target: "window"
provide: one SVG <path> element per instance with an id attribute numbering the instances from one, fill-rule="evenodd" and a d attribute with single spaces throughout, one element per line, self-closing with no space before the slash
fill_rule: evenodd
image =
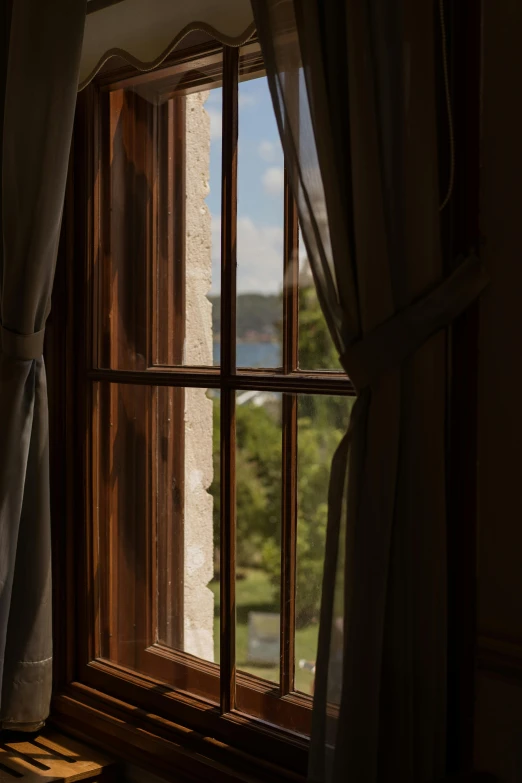
<path id="1" fill-rule="evenodd" d="M 354 391 L 338 364 L 310 278 L 258 46 L 255 40 L 239 50 L 208 44 L 183 49 L 150 74 L 123 68 L 103 72 L 80 99 L 74 145 L 75 161 L 67 203 L 74 205 L 73 249 L 65 250 L 80 259 L 83 238 L 85 264 L 76 263 L 73 307 L 75 364 L 77 443 L 85 467 L 76 479 L 85 528 L 75 544 L 86 560 L 76 576 L 81 611 L 78 681 L 91 688 L 275 760 L 303 770 L 310 727 L 330 461 L 348 421 Z M 268 739 L 259 745 L 259 731 Z"/>

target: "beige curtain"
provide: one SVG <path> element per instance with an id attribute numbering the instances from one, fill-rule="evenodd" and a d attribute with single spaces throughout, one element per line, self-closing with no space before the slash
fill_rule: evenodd
<path id="1" fill-rule="evenodd" d="M 250 0 L 191 0 L 187 2 L 172 0 L 124 0 L 87 14 L 80 70 L 80 91 L 88 84 L 107 60 L 113 56 L 121 57 L 138 69 L 146 71 L 157 67 L 180 42 L 185 36 L 194 31 L 206 32 L 226 45 L 238 46 L 246 41 L 254 31 L 253 16 Z"/>
<path id="2" fill-rule="evenodd" d="M 3 244 L 0 259 L 0 686 L 0 727 L 33 730 L 48 716 L 51 690 L 52 662 L 48 426 L 45 367 L 42 356 L 45 325 L 48 314 L 57 252 L 76 97 L 85 12 L 85 0 L 52 0 L 48 2 L 14 0 L 13 5 L 4 101 L 2 165 L 2 224 Z"/>
<path id="3" fill-rule="evenodd" d="M 445 468 L 446 364 L 444 327 L 477 296 L 487 281 L 480 262 L 470 255 L 451 278 L 444 280 L 440 246 L 434 61 L 435 3 L 411 0 L 251 0 L 285 155 L 298 205 L 301 228 L 322 307 L 345 369 L 359 391 L 349 430 L 335 455 L 332 470 L 309 774 L 312 780 L 372 782 L 397 780 L 419 783 L 444 775 L 446 722 L 446 547 Z"/>

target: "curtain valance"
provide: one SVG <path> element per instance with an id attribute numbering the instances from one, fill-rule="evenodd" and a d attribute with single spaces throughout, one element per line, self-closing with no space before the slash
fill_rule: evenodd
<path id="1" fill-rule="evenodd" d="M 173 0 L 123 0 L 87 15 L 80 71 L 80 90 L 88 84 L 107 60 L 112 56 L 121 56 L 140 70 L 149 70 L 157 66 L 189 32 L 196 30 L 208 32 L 224 44 L 236 46 L 242 44 L 251 36 L 254 29 L 253 16 L 250 0 L 191 0 L 187 2 L 177 2 Z"/>

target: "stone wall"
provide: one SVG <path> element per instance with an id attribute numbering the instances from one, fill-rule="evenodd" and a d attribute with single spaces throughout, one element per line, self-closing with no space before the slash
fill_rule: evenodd
<path id="1" fill-rule="evenodd" d="M 187 389 L 185 393 L 185 537 L 184 612 L 184 650 L 207 660 L 213 661 L 213 622 L 214 606 L 213 595 L 207 586 L 213 575 L 213 501 L 208 491 L 213 477 L 212 450 L 212 403 L 204 389 Z M 184 362 L 190 365 L 212 365 L 212 332 L 211 305 L 207 298 L 211 283 L 211 216 L 205 199 L 209 192 L 210 140 L 210 119 L 204 107 L 209 92 L 199 92 L 186 97 L 186 336 L 184 350 Z"/>

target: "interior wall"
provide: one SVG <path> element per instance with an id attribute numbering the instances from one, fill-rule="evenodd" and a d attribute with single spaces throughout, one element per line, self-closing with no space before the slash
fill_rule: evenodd
<path id="1" fill-rule="evenodd" d="M 522 782 L 522 148 L 522 111 L 520 107 L 522 68 L 522 3 L 518 0 L 483 0 L 483 95 L 481 141 L 481 228 L 484 242 L 481 252 L 489 268 L 491 283 L 481 302 L 479 375 L 478 484 L 478 627 L 479 663 L 477 675 L 475 742 L 476 768 L 494 772 L 509 783 Z"/>

